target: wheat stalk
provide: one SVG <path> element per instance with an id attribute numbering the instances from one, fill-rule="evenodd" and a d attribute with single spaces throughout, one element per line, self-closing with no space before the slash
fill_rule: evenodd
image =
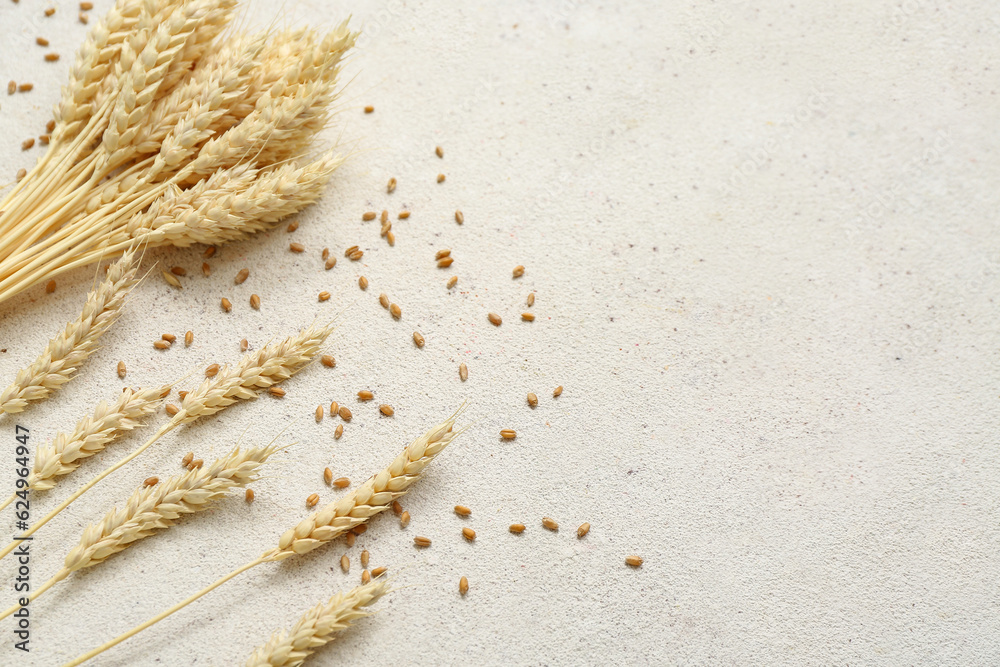
<path id="1" fill-rule="evenodd" d="M 144 487 L 134 491 L 123 508 L 110 510 L 101 522 L 87 526 L 78 544 L 67 555 L 62 569 L 28 597 L 32 601 L 76 570 L 94 566 L 139 541 L 173 525 L 181 516 L 203 511 L 233 488 L 243 487 L 256 479 L 260 468 L 280 447 L 270 446 L 242 450 L 238 446 L 228 456 L 217 459 L 213 463 L 170 478 L 151 487 Z M 22 605 L 14 605 L 0 615 L 0 620 L 14 612 Z"/>
<path id="2" fill-rule="evenodd" d="M 271 386 L 288 378 L 307 364 L 317 353 L 332 329 L 332 325 L 314 324 L 299 333 L 247 355 L 234 367 L 226 366 L 213 378 L 206 379 L 200 387 L 187 395 L 179 412 L 144 444 L 127 456 L 97 475 L 21 534 L 21 538 L 30 536 L 100 481 L 131 461 L 173 429 L 199 418 L 216 413 L 242 399 L 256 398 L 255 389 Z M 19 544 L 16 540 L 0 551 L 0 559 L 9 554 Z"/>
<path id="3" fill-rule="evenodd" d="M 226 575 L 214 583 L 127 632 L 68 663 L 67 667 L 80 664 L 111 648 L 178 611 L 244 572 L 264 563 L 274 562 L 311 551 L 367 521 L 373 516 L 390 508 L 392 501 L 402 496 L 421 476 L 426 467 L 459 433 L 452 431 L 458 411 L 447 419 L 412 442 L 386 468 L 369 479 L 359 488 L 300 522 L 280 537 L 277 546 Z"/>
<path id="4" fill-rule="evenodd" d="M 383 578 L 378 578 L 345 593 L 339 593 L 326 602 L 318 604 L 309 610 L 288 630 L 279 630 L 262 646 L 255 650 L 245 667 L 298 667 L 319 647 L 331 642 L 337 633 L 348 629 L 354 620 L 371 615 L 367 608 L 389 591 L 389 582 Z"/>
<path id="5" fill-rule="evenodd" d="M 135 276 L 137 267 L 133 250 L 110 265 L 106 276 L 97 289 L 89 293 L 81 314 L 73 321 L 67 324 L 62 332 L 50 340 L 42 354 L 29 366 L 19 371 L 14 381 L 0 395 L 0 413 L 14 413 L 23 411 L 29 403 L 43 400 L 72 378 L 73 374 L 95 349 L 98 339 L 118 318 L 123 308 L 127 294 L 138 281 Z"/>

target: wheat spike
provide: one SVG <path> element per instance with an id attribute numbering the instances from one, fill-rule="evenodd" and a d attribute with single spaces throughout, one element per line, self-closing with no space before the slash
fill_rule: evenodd
<path id="1" fill-rule="evenodd" d="M 317 352 L 332 329 L 332 325 L 314 325 L 276 344 L 269 344 L 254 352 L 246 355 L 236 367 L 223 367 L 215 377 L 205 380 L 201 386 L 187 395 L 179 412 L 144 444 L 130 454 L 97 475 L 21 534 L 22 538 L 30 536 L 96 484 L 134 459 L 173 429 L 203 416 L 216 413 L 241 399 L 256 398 L 253 389 L 271 386 L 286 379 L 306 365 Z M 0 560 L 14 550 L 18 542 L 14 541 L 0 552 Z"/>
<path id="2" fill-rule="evenodd" d="M 126 295 L 138 281 L 135 277 L 137 267 L 134 252 L 128 252 L 109 267 L 106 276 L 97 289 L 89 293 L 80 317 L 66 325 L 62 332 L 50 340 L 42 354 L 29 366 L 19 371 L 13 383 L 0 394 L 0 413 L 14 413 L 23 411 L 29 403 L 43 400 L 72 378 L 73 374 L 84 362 L 95 349 L 98 339 L 117 319 L 123 309 Z"/>
<path id="3" fill-rule="evenodd" d="M 28 479 L 30 488 L 34 490 L 48 490 L 56 485 L 58 477 L 69 474 L 79 466 L 81 461 L 101 451 L 118 437 L 140 425 L 143 418 L 157 410 L 171 390 L 170 384 L 137 391 L 126 388 L 112 404 L 100 400 L 92 415 L 82 418 L 71 433 L 59 432 L 49 445 L 39 448 L 36 453 L 32 472 Z"/>
<path id="4" fill-rule="evenodd" d="M 134 491 L 123 508 L 110 510 L 101 522 L 86 527 L 78 545 L 72 548 L 64 560 L 64 567 L 47 582 L 32 593 L 31 601 L 76 570 L 94 566 L 135 543 L 173 525 L 183 515 L 196 513 L 208 509 L 210 503 L 223 497 L 230 489 L 243 487 L 256 479 L 260 468 L 280 447 L 270 446 L 242 450 L 238 446 L 227 456 L 216 460 L 210 464 L 170 478 L 151 487 L 144 487 Z M 14 605 L 0 615 L 0 621 L 18 609 L 20 605 Z"/>
<path id="5" fill-rule="evenodd" d="M 420 477 L 424 469 L 455 437 L 453 416 L 415 440 L 401 452 L 388 467 L 371 478 L 353 492 L 317 511 L 284 533 L 279 540 L 277 548 L 267 552 L 261 558 L 266 562 L 279 561 L 297 554 L 303 554 L 317 548 L 363 523 L 373 516 L 391 507 L 391 502 L 402 496 Z"/>
<path id="6" fill-rule="evenodd" d="M 339 593 L 326 602 L 318 604 L 309 610 L 289 629 L 276 632 L 265 644 L 257 649 L 246 663 L 246 667 L 298 667 L 319 647 L 331 642 L 337 633 L 348 629 L 355 620 L 371 614 L 365 609 L 389 591 L 389 582 L 382 577 L 365 584 L 354 588 L 346 593 Z"/>
<path id="7" fill-rule="evenodd" d="M 214 583 L 125 633 L 68 663 L 65 667 L 78 665 L 117 645 L 176 612 L 244 572 L 264 563 L 280 561 L 292 556 L 309 552 L 366 521 L 373 516 L 391 507 L 392 501 L 402 496 L 421 476 L 424 469 L 458 434 L 453 429 L 457 412 L 415 440 L 403 450 L 386 469 L 371 478 L 351 494 L 315 513 L 281 536 L 278 547 L 247 563 L 226 575 Z"/>

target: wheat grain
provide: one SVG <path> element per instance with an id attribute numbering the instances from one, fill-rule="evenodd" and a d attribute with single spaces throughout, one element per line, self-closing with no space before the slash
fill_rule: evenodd
<path id="1" fill-rule="evenodd" d="M 43 400 L 72 378 L 75 372 L 96 348 L 97 341 L 118 318 L 125 304 L 125 297 L 138 281 L 135 277 L 137 267 L 134 252 L 128 252 L 112 264 L 101 284 L 89 294 L 79 317 L 67 324 L 62 332 L 50 340 L 42 354 L 29 366 L 18 372 L 13 383 L 0 394 L 0 413 L 14 413 L 22 411 L 29 403 Z"/>
<path id="2" fill-rule="evenodd" d="M 558 397 L 562 394 L 563 390 L 563 386 L 561 385 L 557 386 L 553 392 L 553 398 Z"/>
<path id="3" fill-rule="evenodd" d="M 643 564 L 644 560 L 640 556 L 634 555 L 630 555 L 625 558 L 626 565 L 627 564 L 630 566 L 638 568 Z"/>
<path id="4" fill-rule="evenodd" d="M 363 568 L 367 568 L 369 563 L 370 558 L 370 554 L 367 550 L 363 550 L 360 556 L 360 561 Z"/>
<path id="5" fill-rule="evenodd" d="M 333 485 L 338 488 L 345 488 L 349 486 L 350 482 L 349 478 L 345 477 L 340 477 L 333 481 Z"/>
<path id="6" fill-rule="evenodd" d="M 535 320 L 535 316 L 533 313 L 527 312 L 523 312 L 521 315 L 522 320 L 526 321 L 531 322 Z"/>
<path id="7" fill-rule="evenodd" d="M 408 511 L 403 511 L 400 517 L 400 525 L 402 528 L 406 528 L 410 521 L 411 517 Z"/>
<path id="8" fill-rule="evenodd" d="M 516 534 L 523 533 L 526 528 L 524 524 L 514 523 L 509 526 L 509 532 Z"/>
<path id="9" fill-rule="evenodd" d="M 476 538 L 476 532 L 472 528 L 466 527 L 462 527 L 462 533 L 463 537 L 468 541 L 474 541 Z"/>
<path id="10" fill-rule="evenodd" d="M 534 393 L 530 392 L 527 395 L 527 401 L 530 407 L 535 408 L 538 404 L 538 398 Z"/>
<path id="11" fill-rule="evenodd" d="M 276 632 L 266 644 L 257 649 L 246 663 L 247 667 L 293 667 L 301 664 L 317 648 L 333 640 L 335 634 L 349 628 L 352 622 L 369 614 L 366 608 L 390 590 L 388 582 L 382 579 L 375 579 L 344 594 L 338 594 L 327 602 L 317 605 L 308 611 L 289 629 Z"/>
<path id="12" fill-rule="evenodd" d="M 460 516 L 465 517 L 470 516 L 472 512 L 471 508 L 461 505 L 456 505 L 454 508 L 455 513 Z"/>
<path id="13" fill-rule="evenodd" d="M 542 525 L 547 529 L 553 531 L 558 531 L 558 524 L 552 519 L 548 517 L 543 517 L 542 521 Z"/>
<path id="14" fill-rule="evenodd" d="M 582 523 L 578 528 L 577 533 L 578 539 L 582 538 L 589 533 L 590 529 L 590 523 Z"/>

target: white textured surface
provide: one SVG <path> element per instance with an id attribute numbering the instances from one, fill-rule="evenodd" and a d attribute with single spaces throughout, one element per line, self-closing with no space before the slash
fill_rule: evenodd
<path id="1" fill-rule="evenodd" d="M 37 535 L 31 576 L 38 585 L 54 571 L 82 529 L 152 474 L 171 475 L 188 449 L 207 459 L 224 453 L 245 430 L 246 442 L 299 441 L 259 485 L 252 507 L 237 497 L 62 583 L 33 605 L 33 653 L 15 655 L 7 620 L 0 627 L 2 664 L 54 665 L 122 632 L 260 553 L 302 515 L 307 494 L 336 497 L 320 480 L 324 465 L 359 482 L 385 464 L 405 443 L 467 400 L 469 431 L 441 456 L 404 503 L 414 520 L 402 531 L 392 515 L 377 518 L 352 550 L 351 575 L 340 573 L 341 542 L 284 564 L 260 567 L 103 657 L 102 665 L 231 665 L 318 600 L 359 581 L 361 549 L 396 573 L 398 586 L 377 615 L 319 653 L 312 664 L 995 664 L 1000 658 L 998 525 L 1000 340 L 996 332 L 1000 262 L 996 57 L 1000 13 L 982 2 L 740 2 L 711 4 L 610 2 L 332 2 L 297 0 L 288 22 L 333 25 L 349 12 L 369 32 L 350 67 L 352 80 L 329 140 L 342 136 L 355 154 L 292 236 L 280 230 L 219 251 L 209 280 L 200 276 L 200 249 L 163 251 L 154 258 L 190 270 L 181 292 L 154 276 L 139 288 L 131 308 L 99 354 L 60 395 L 14 419 L 0 418 L 0 485 L 12 485 L 13 423 L 28 426 L 36 446 L 121 387 L 113 365 L 124 358 L 132 386 L 177 379 L 214 361 L 234 361 L 244 335 L 256 346 L 318 318 L 342 314 L 330 344 L 337 368 L 311 367 L 287 384 L 288 398 L 238 406 L 170 437 L 90 492 Z M 51 0 L 60 10 L 47 20 L 36 3 L 1 1 L 0 72 L 37 85 L 30 95 L 0 96 L 4 179 L 41 153 L 19 151 L 20 140 L 40 132 L 83 31 L 73 1 Z M 93 271 L 79 271 L 47 297 L 40 288 L 2 306 L 0 375 L 5 383 L 78 308 Z M 34 505 L 35 518 L 151 432 L 146 428 L 91 462 Z M 390 249 L 360 213 L 412 209 Z M 344 401 L 356 414 L 341 441 L 333 442 L 334 421 L 313 422 L 314 407 Z M 365 260 L 322 271 L 319 250 L 363 246 Z M 196 331 L 195 346 L 156 353 L 150 344 L 161 332 Z M 397 409 L 391 420 L 351 398 L 362 387 Z M 42 32 L 64 59 L 46 65 L 32 39 Z M 289 4 L 259 2 L 251 13 L 258 25 Z M 376 302 L 383 290 L 404 308 L 396 323 Z M 531 290 L 537 291 L 536 323 L 517 318 Z M 4 604 L 12 601 L 10 560 L 0 563 Z M 453 248 L 454 269 L 435 269 L 433 252 Z M 561 522 L 558 535 L 540 528 L 543 514 Z M 450 512 L 456 502 L 474 508 L 465 522 Z M 647 559 L 640 571 L 623 565 L 630 552 Z M 413 549 L 418 533 L 435 540 L 430 550 Z M 463 524 L 478 530 L 474 545 L 460 538 Z M 245 265 L 252 277 L 239 287 L 231 279 Z M 529 526 L 520 538 L 506 532 L 514 520 Z M 513 443 L 496 437 L 505 426 L 519 431 Z M 260 313 L 246 305 L 252 291 L 263 297 Z M 409 338 L 416 328 L 428 338 L 422 351 Z M 574 528 L 586 520 L 592 533 L 578 542 Z M 504 315 L 500 329 L 486 323 L 491 309 Z M 291 239 L 307 245 L 303 256 L 287 252 Z M 464 600 L 456 590 L 462 574 L 472 586 Z M 223 295 L 236 304 L 228 316 L 217 305 Z M 528 390 L 541 397 L 534 411 L 524 403 Z M 462 360 L 471 368 L 467 384 L 457 379 Z M 400 180 L 395 195 L 384 194 L 390 175 Z"/>

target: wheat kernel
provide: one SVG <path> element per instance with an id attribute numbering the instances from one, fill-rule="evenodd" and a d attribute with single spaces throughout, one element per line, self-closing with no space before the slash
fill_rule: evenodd
<path id="1" fill-rule="evenodd" d="M 49 280 L 47 284 L 46 285 L 45 291 L 50 294 L 54 292 L 56 288 L 56 284 L 55 280 Z"/>
<path id="2" fill-rule="evenodd" d="M 51 140 L 51 134 L 43 134 L 38 136 L 38 140 L 41 145 L 48 145 Z"/>
<path id="3" fill-rule="evenodd" d="M 172 417 L 179 413 L 180 409 L 176 406 L 172 404 L 168 404 L 165 406 L 165 410 L 168 415 Z"/>
<path id="4" fill-rule="evenodd" d="M 14 94 L 17 90 L 17 84 L 15 81 L 11 80 L 8 84 L 7 90 L 9 95 Z"/>
<path id="5" fill-rule="evenodd" d="M 350 482 L 349 478 L 345 477 L 341 477 L 334 480 L 332 484 L 338 488 L 345 488 L 349 486 Z"/>
<path id="6" fill-rule="evenodd" d="M 175 266 L 170 269 L 171 273 L 177 276 L 182 276 L 180 277 L 186 276 L 186 271 L 183 267 Z"/>
<path id="7" fill-rule="evenodd" d="M 534 305 L 535 299 L 535 294 L 533 293 L 529 293 L 529 294 L 526 301 L 528 307 L 532 307 Z"/>
<path id="8" fill-rule="evenodd" d="M 590 523 L 582 523 L 578 528 L 577 533 L 578 539 L 583 537 L 589 533 L 590 529 Z"/>
<path id="9" fill-rule="evenodd" d="M 363 550 L 360 556 L 360 561 L 363 568 L 367 568 L 370 560 L 370 555 L 367 550 Z"/>
<path id="10" fill-rule="evenodd" d="M 226 312 L 230 312 L 232 308 L 232 304 L 227 298 L 223 297 L 221 300 L 221 308 Z"/>
<path id="11" fill-rule="evenodd" d="M 476 532 L 472 529 L 468 527 L 462 527 L 462 534 L 465 539 L 469 541 L 474 541 L 476 538 Z"/>
<path id="12" fill-rule="evenodd" d="M 358 261 L 362 258 L 364 253 L 360 250 L 356 250 L 350 254 L 349 259 L 352 261 Z"/>
<path id="13" fill-rule="evenodd" d="M 410 211 L 403 211 L 398 214 L 398 219 L 408 219 L 410 216 Z"/>
<path id="14" fill-rule="evenodd" d="M 286 231 L 289 233 L 295 232 L 298 229 L 299 225 L 299 221 L 293 221 L 288 224 Z"/>
<path id="15" fill-rule="evenodd" d="M 186 467 L 190 465 L 191 462 L 194 458 L 193 452 L 188 452 L 182 459 L 182 467 Z"/>
<path id="16" fill-rule="evenodd" d="M 339 440 L 342 436 L 344 430 L 342 424 L 338 424 L 334 435 L 335 439 Z"/>
<path id="17" fill-rule="evenodd" d="M 159 340 L 153 343 L 154 348 L 161 350 L 166 350 L 171 347 L 171 343 L 169 341 Z"/>
<path id="18" fill-rule="evenodd" d="M 49 7 L 51 8 L 46 8 L 44 11 L 44 15 L 47 17 L 51 16 L 55 13 L 56 9 L 53 7 Z"/>
<path id="19" fill-rule="evenodd" d="M 386 404 L 382 404 L 379 408 L 380 412 L 385 416 L 390 417 L 394 415 L 394 409 L 390 405 Z"/>
<path id="20" fill-rule="evenodd" d="M 511 429 L 504 429 L 500 431 L 501 438 L 509 440 L 516 438 L 516 432 Z"/>
<path id="21" fill-rule="evenodd" d="M 203 466 L 203 459 L 196 459 L 191 462 L 190 467 L 191 470 L 197 469 Z"/>
<path id="22" fill-rule="evenodd" d="M 535 316 L 533 313 L 527 312 L 523 312 L 521 315 L 522 320 L 525 321 L 531 322 L 535 320 Z"/>
<path id="23" fill-rule="evenodd" d="M 189 392 L 188 391 L 180 390 L 182 391 L 178 391 L 178 396 L 181 401 L 183 401 L 186 396 L 187 396 Z"/>
<path id="24" fill-rule="evenodd" d="M 49 45 L 49 41 L 45 38 L 41 37 L 36 37 L 36 44 L 37 44 L 44 47 Z"/>
<path id="25" fill-rule="evenodd" d="M 460 210 L 456 210 L 455 213 L 455 219 L 456 223 L 460 225 L 464 224 L 464 215 L 462 211 Z"/>
<path id="26" fill-rule="evenodd" d="M 331 296 L 329 292 L 327 291 L 321 291 L 318 295 L 318 301 L 323 302 L 329 300 Z"/>
<path id="27" fill-rule="evenodd" d="M 398 516 L 403 512 L 402 507 L 398 500 L 393 500 L 391 506 L 392 511 Z"/>
<path id="28" fill-rule="evenodd" d="M 490 312 L 488 315 L 488 321 L 495 326 L 500 326 L 502 322 L 501 318 L 497 313 Z"/>
<path id="29" fill-rule="evenodd" d="M 470 516 L 472 512 L 470 508 L 460 505 L 456 505 L 454 508 L 455 513 L 460 516 L 465 517 Z"/>
<path id="30" fill-rule="evenodd" d="M 527 395 L 527 401 L 530 407 L 535 408 L 538 404 L 538 399 L 535 393 L 529 392 Z"/>
<path id="31" fill-rule="evenodd" d="M 425 548 L 431 546 L 431 541 L 429 538 L 421 536 L 415 536 L 413 542 L 418 547 Z"/>
<path id="32" fill-rule="evenodd" d="M 445 175 L 439 173 L 437 176 L 437 183 L 443 183 L 445 180 Z"/>
<path id="33" fill-rule="evenodd" d="M 180 289 L 183 287 L 177 277 L 170 273 L 162 270 L 162 275 L 165 281 L 171 286 Z"/>
<path id="34" fill-rule="evenodd" d="M 249 301 L 251 307 L 255 310 L 260 310 L 261 301 L 259 295 L 256 294 L 252 294 Z"/>
<path id="35" fill-rule="evenodd" d="M 389 299 L 385 293 L 381 293 L 379 297 L 379 302 L 382 307 L 386 309 L 390 308 L 390 303 Z"/>
<path id="36" fill-rule="evenodd" d="M 23 141 L 21 145 L 21 150 L 28 150 L 35 145 L 35 138 L 30 138 Z"/>
<path id="37" fill-rule="evenodd" d="M 335 257 L 331 257 L 326 261 L 325 266 L 325 270 L 329 270 L 335 266 L 337 262 L 337 260 Z"/>
<path id="38" fill-rule="evenodd" d="M 413 340 L 415 344 L 416 344 L 418 348 L 423 348 L 425 344 L 425 338 L 420 333 L 415 331 L 413 334 Z"/>
<path id="39" fill-rule="evenodd" d="M 516 523 L 510 525 L 509 532 L 516 534 L 523 533 L 526 528 L 524 524 Z"/>
<path id="40" fill-rule="evenodd" d="M 390 246 L 394 246 L 395 242 L 395 236 L 394 234 L 391 230 L 386 233 L 386 237 L 387 241 Z"/>
<path id="41" fill-rule="evenodd" d="M 249 503 L 254 501 L 255 495 L 254 491 L 253 490 L 248 488 L 245 492 L 245 501 Z"/>
<path id="42" fill-rule="evenodd" d="M 410 515 L 408 511 L 404 511 L 400 517 L 400 523 L 401 527 L 406 528 L 410 520 Z"/>
<path id="43" fill-rule="evenodd" d="M 381 575 L 387 571 L 387 567 L 383 566 L 375 568 L 371 571 L 371 577 L 377 577 Z"/>
<path id="44" fill-rule="evenodd" d="M 362 571 L 362 576 L 361 578 L 362 584 L 366 584 L 370 582 L 371 580 L 371 575 L 367 569 L 366 569 Z"/>
<path id="45" fill-rule="evenodd" d="M 368 401 L 373 399 L 373 392 L 366 390 L 360 390 L 357 394 L 359 400 L 364 401 Z"/>
<path id="46" fill-rule="evenodd" d="M 324 480 L 328 485 L 332 483 L 333 478 L 333 474 L 332 470 L 328 467 L 324 468 L 323 476 Z"/>
<path id="47" fill-rule="evenodd" d="M 452 265 L 454 261 L 454 257 L 448 256 L 437 261 L 438 268 L 446 268 Z"/>
<path id="48" fill-rule="evenodd" d="M 633 567 L 640 567 L 644 562 L 642 558 L 636 555 L 630 555 L 625 558 L 626 564 Z"/>
<path id="49" fill-rule="evenodd" d="M 435 153 L 439 158 L 443 158 L 443 151 L 442 147 L 438 146 L 435 149 Z"/>
<path id="50" fill-rule="evenodd" d="M 468 367 L 464 362 L 459 365 L 459 375 L 462 382 L 465 382 L 468 378 Z"/>
<path id="51" fill-rule="evenodd" d="M 286 391 L 282 388 L 278 387 L 269 387 L 268 392 L 273 396 L 278 398 L 282 398 L 286 395 Z"/>
<path id="52" fill-rule="evenodd" d="M 365 533 L 368 529 L 368 524 L 361 524 L 351 529 L 354 534 L 359 536 Z"/>
<path id="53" fill-rule="evenodd" d="M 514 278 L 518 278 L 524 276 L 525 269 L 523 265 L 518 265 L 513 269 L 512 274 Z"/>
<path id="54" fill-rule="evenodd" d="M 388 224 L 388 220 L 389 216 L 387 210 L 383 209 L 380 216 L 380 221 L 383 225 Z"/>
<path id="55" fill-rule="evenodd" d="M 171 344 L 175 342 L 176 340 L 176 336 L 172 334 L 166 333 L 168 334 L 163 334 L 161 335 L 161 339 L 171 343 Z"/>
<path id="56" fill-rule="evenodd" d="M 332 355 L 326 354 L 321 356 L 321 362 L 324 366 L 332 368 L 336 366 L 335 358 Z"/>
<path id="57" fill-rule="evenodd" d="M 338 411 L 338 413 L 341 419 L 347 422 L 351 421 L 352 417 L 351 411 L 345 406 L 341 406 Z"/>
<path id="58" fill-rule="evenodd" d="M 33 88 L 33 83 L 22 83 L 17 86 L 18 92 L 30 92 Z"/>
<path id="59" fill-rule="evenodd" d="M 319 499 L 318 494 L 314 493 L 307 497 L 306 501 L 307 507 L 314 507 L 318 503 Z"/>
<path id="60" fill-rule="evenodd" d="M 356 539 L 356 535 L 352 532 L 348 532 L 345 539 L 348 547 L 353 547 Z"/>
<path id="61" fill-rule="evenodd" d="M 206 377 L 213 377 L 218 374 L 220 367 L 218 363 L 213 363 L 206 368 L 205 373 Z"/>
<path id="62" fill-rule="evenodd" d="M 27 173 L 27 169 L 21 168 L 16 173 L 16 181 L 21 182 L 19 181 L 23 180 Z M 54 281 L 49 281 L 52 282 Z"/>
<path id="63" fill-rule="evenodd" d="M 329 258 L 330 254 L 329 248 L 327 247 L 322 250 L 321 257 L 323 260 L 327 260 Z"/>
<path id="64" fill-rule="evenodd" d="M 393 318 L 397 319 L 397 320 L 401 318 L 401 308 L 396 304 L 391 304 L 389 309 L 391 314 Z"/>
<path id="65" fill-rule="evenodd" d="M 300 243 L 294 243 L 294 242 L 289 245 L 289 251 L 297 253 L 301 253 L 305 250 L 304 246 Z"/>
<path id="66" fill-rule="evenodd" d="M 469 585 L 467 577 L 463 576 L 459 580 L 459 591 L 462 596 L 466 595 L 469 589 Z"/>
<path id="67" fill-rule="evenodd" d="M 81 12 L 79 13 L 78 14 L 78 20 L 83 24 L 87 24 L 89 21 L 89 16 Z"/>
<path id="68" fill-rule="evenodd" d="M 358 281 L 359 287 L 360 289 L 365 290 L 368 288 L 369 282 L 365 276 L 361 276 Z"/>
<path id="69" fill-rule="evenodd" d="M 93 9 L 93 3 L 88 1 L 84 1 L 86 2 L 80 2 L 79 5 L 80 9 L 84 11 L 88 11 L 92 9 Z"/>
<path id="70" fill-rule="evenodd" d="M 330 415 L 332 418 L 336 417 L 339 409 L 339 404 L 336 400 L 330 403 Z"/>
<path id="71" fill-rule="evenodd" d="M 159 477 L 153 476 L 144 480 L 143 485 L 147 487 L 151 487 L 156 485 L 159 481 Z"/>
<path id="72" fill-rule="evenodd" d="M 457 283 L 458 281 L 458 277 L 456 276 L 452 276 L 447 282 L 446 287 L 449 289 L 453 288 Z"/>
<path id="73" fill-rule="evenodd" d="M 210 258 L 214 256 L 217 250 L 216 246 L 208 246 L 203 254 L 204 259 Z"/>
<path id="74" fill-rule="evenodd" d="M 396 189 L 397 181 L 395 177 L 391 177 L 387 184 L 387 192 L 392 193 Z"/>
<path id="75" fill-rule="evenodd" d="M 435 256 L 435 260 L 439 260 L 450 255 L 451 251 L 450 249 L 444 249 L 437 251 Z"/>
<path id="76" fill-rule="evenodd" d="M 553 392 L 553 397 L 557 397 L 560 396 L 563 391 L 563 386 L 559 385 L 561 386 L 556 387 L 554 391 Z"/>
<path id="77" fill-rule="evenodd" d="M 542 522 L 543 527 L 549 530 L 554 531 L 558 531 L 558 524 L 552 519 L 548 517 L 543 517 Z"/>
<path id="78" fill-rule="evenodd" d="M 363 213 L 362 217 L 363 221 L 370 221 L 375 219 L 377 215 L 374 211 L 370 211 Z"/>
<path id="79" fill-rule="evenodd" d="M 44 60 L 47 62 L 55 62 L 60 59 L 60 55 L 56 53 L 48 53 L 44 55 Z"/>
<path id="80" fill-rule="evenodd" d="M 364 113 L 369 114 L 373 112 L 374 111 L 374 107 L 370 105 L 364 107 Z"/>
<path id="81" fill-rule="evenodd" d="M 322 405 L 318 405 L 315 411 L 315 418 L 316 422 L 322 421 L 324 414 L 324 409 Z"/>
<path id="82" fill-rule="evenodd" d="M 235 284 L 242 284 L 248 278 L 249 274 L 249 268 L 242 268 L 236 275 L 234 280 Z"/>
<path id="83" fill-rule="evenodd" d="M 360 247 L 356 245 L 348 247 L 345 251 L 344 254 L 345 257 L 349 257 L 352 253 L 356 252 L 359 248 Z"/>
<path id="84" fill-rule="evenodd" d="M 188 330 L 185 334 L 184 340 L 185 342 L 185 347 L 189 346 L 193 343 L 194 337 L 193 331 Z"/>
<path id="85" fill-rule="evenodd" d="M 211 275 L 211 269 L 210 265 L 206 262 L 202 262 L 202 271 L 204 276 L 207 277 Z"/>
<path id="86" fill-rule="evenodd" d="M 119 361 L 117 365 L 117 370 L 118 376 L 123 380 L 126 376 L 127 369 L 124 361 Z"/>
<path id="87" fill-rule="evenodd" d="M 246 338 L 242 338 L 240 342 L 240 346 L 241 352 L 245 352 L 248 350 L 249 344 Z"/>

